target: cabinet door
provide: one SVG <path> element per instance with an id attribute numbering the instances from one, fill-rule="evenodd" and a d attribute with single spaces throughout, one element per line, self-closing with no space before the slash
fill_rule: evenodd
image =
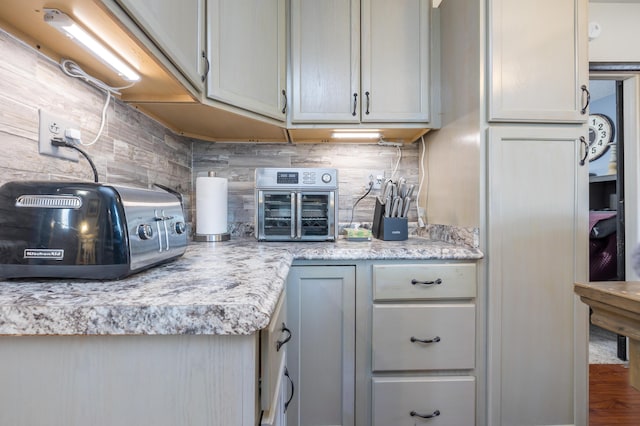
<path id="1" fill-rule="evenodd" d="M 494 121 L 550 122 L 586 122 L 588 113 L 581 110 L 587 101 L 586 94 L 580 87 L 588 85 L 587 26 L 587 0 L 490 0 L 489 5 L 489 108 L 489 120 Z"/>
<path id="2" fill-rule="evenodd" d="M 362 0 L 362 67 L 361 116 L 363 122 L 404 122 L 408 121 L 423 122 L 429 121 L 429 95 L 430 79 L 429 66 L 430 36 L 429 27 L 431 6 L 429 0 Z"/>
<path id="3" fill-rule="evenodd" d="M 305 425 L 354 425 L 355 335 L 355 266 L 295 266 L 291 268 L 287 284 L 288 316 L 292 337 L 287 349 L 287 363 L 290 375 L 295 385 L 295 392 L 287 412 L 287 423 L 292 426 Z"/>
<path id="4" fill-rule="evenodd" d="M 269 412 L 273 409 L 273 404 L 276 399 L 274 396 L 278 391 L 283 373 L 286 354 L 286 349 L 290 333 L 286 325 L 286 293 L 283 293 L 275 309 L 272 319 L 267 328 L 260 331 L 261 395 L 261 406 L 262 410 Z"/>
<path id="5" fill-rule="evenodd" d="M 202 77 L 205 71 L 204 50 L 204 0 L 187 0 L 179 2 L 172 0 L 117 0 L 118 2 L 154 42 L 192 83 L 197 88 L 201 90 L 205 86 Z"/>
<path id="6" fill-rule="evenodd" d="M 309 122 L 356 123 L 360 121 L 360 0 L 291 0 L 291 57 L 292 79 L 292 122 Z"/>
<path id="7" fill-rule="evenodd" d="M 277 371 L 278 376 L 277 385 L 273 396 L 272 407 L 267 411 L 263 411 L 261 419 L 260 426 L 286 426 L 286 412 L 285 408 L 288 396 L 287 393 L 291 387 L 288 377 L 285 372 L 288 374 L 285 364 L 285 359 L 282 359 L 280 367 Z"/>
<path id="8" fill-rule="evenodd" d="M 208 97 L 251 111 L 283 121 L 285 117 L 285 96 L 284 92 L 286 81 L 286 17 L 285 0 L 255 0 L 247 1 L 225 0 L 208 0 L 207 7 L 208 41 L 210 68 L 207 83 Z"/>
<path id="9" fill-rule="evenodd" d="M 573 282 L 588 280 L 588 166 L 579 166 L 578 158 L 585 153 L 579 138 L 583 127 L 541 126 L 492 128 L 489 132 L 488 185 L 487 193 L 491 194 L 488 209 L 488 276 L 488 361 L 489 403 L 488 425 L 577 425 L 586 423 L 588 350 L 588 310 L 573 293 Z"/>

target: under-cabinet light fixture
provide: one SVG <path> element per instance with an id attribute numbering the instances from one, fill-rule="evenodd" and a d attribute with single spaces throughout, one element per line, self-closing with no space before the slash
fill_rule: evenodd
<path id="1" fill-rule="evenodd" d="M 141 78 L 134 70 L 106 48 L 102 43 L 97 40 L 74 21 L 69 16 L 57 9 L 44 8 L 44 21 L 76 42 L 81 45 L 114 70 L 124 79 L 131 82 L 137 81 Z"/>
<path id="2" fill-rule="evenodd" d="M 333 132 L 331 137 L 335 139 L 380 139 L 381 135 L 380 131 L 375 130 L 365 131 L 361 131 L 337 130 Z"/>

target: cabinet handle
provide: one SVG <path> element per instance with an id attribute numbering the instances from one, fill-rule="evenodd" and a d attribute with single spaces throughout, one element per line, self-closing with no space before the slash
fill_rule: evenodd
<path id="1" fill-rule="evenodd" d="M 365 91 L 366 99 L 366 109 L 365 114 L 368 115 L 369 115 L 370 96 L 370 92 L 368 90 L 366 93 Z"/>
<path id="2" fill-rule="evenodd" d="M 418 284 L 427 285 L 438 285 L 442 284 L 442 279 L 439 278 L 434 281 L 421 281 L 416 279 L 412 279 L 411 284 L 414 285 Z"/>
<path id="3" fill-rule="evenodd" d="M 410 416 L 415 417 L 419 417 L 425 419 L 433 418 L 436 417 L 440 416 L 440 412 L 439 410 L 435 410 L 432 414 L 420 414 L 415 411 L 411 411 L 410 414 Z"/>
<path id="4" fill-rule="evenodd" d="M 287 105 L 287 98 L 286 91 L 283 89 L 281 93 L 282 93 L 284 104 L 282 110 L 281 109 L 282 114 L 284 114 L 286 113 Z"/>
<path id="5" fill-rule="evenodd" d="M 428 344 L 432 343 L 436 343 L 441 341 L 441 337 L 437 336 L 432 339 L 419 339 L 412 336 L 410 339 L 411 342 L 414 343 L 416 342 Z"/>
<path id="6" fill-rule="evenodd" d="M 582 109 L 581 108 L 581 113 L 582 115 L 586 114 L 586 112 L 590 104 L 590 93 L 586 85 L 582 85 L 581 87 L 583 98 L 584 100 L 584 96 L 586 93 L 586 100 Z"/>
<path id="7" fill-rule="evenodd" d="M 357 93 L 354 93 L 353 96 L 353 109 L 352 116 L 356 117 L 357 101 Z"/>
<path id="8" fill-rule="evenodd" d="M 283 321 L 281 330 L 283 333 L 287 333 L 287 336 L 282 340 L 278 340 L 276 346 L 277 351 L 279 351 L 283 345 L 290 341 L 290 340 L 292 336 L 291 331 L 287 328 L 285 323 Z"/>
<path id="9" fill-rule="evenodd" d="M 285 414 L 287 410 L 289 405 L 293 398 L 295 391 L 294 383 L 290 376 L 289 375 L 287 367 L 285 367 L 284 374 L 287 379 L 288 379 L 291 386 L 291 392 L 290 396 L 284 405 L 284 412 Z"/>
<path id="10" fill-rule="evenodd" d="M 584 136 L 581 136 L 580 139 L 581 144 L 584 146 L 584 154 L 579 163 L 580 166 L 584 166 L 585 165 L 589 150 L 589 146 Z"/>
<path id="11" fill-rule="evenodd" d="M 202 58 L 204 59 L 205 63 L 205 69 L 204 73 L 201 77 L 201 81 L 204 82 L 209 72 L 210 68 L 210 64 L 205 51 L 202 51 Z"/>

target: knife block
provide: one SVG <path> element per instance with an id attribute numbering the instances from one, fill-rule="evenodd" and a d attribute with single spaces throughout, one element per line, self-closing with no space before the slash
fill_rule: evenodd
<path id="1" fill-rule="evenodd" d="M 384 213 L 385 207 L 376 197 L 376 205 L 374 211 L 374 216 L 372 226 L 372 235 L 378 239 L 392 241 L 402 241 L 408 239 L 408 218 L 390 217 L 385 217 Z"/>

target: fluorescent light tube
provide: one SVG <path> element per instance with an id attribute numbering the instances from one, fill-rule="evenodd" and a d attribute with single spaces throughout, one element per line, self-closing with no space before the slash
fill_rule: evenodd
<path id="1" fill-rule="evenodd" d="M 131 82 L 140 80 L 140 76 L 130 67 L 111 52 L 102 44 L 64 13 L 56 9 L 50 9 L 44 8 L 44 20 L 49 24 L 88 50 L 103 62 L 114 70 L 124 79 Z"/>
<path id="2" fill-rule="evenodd" d="M 380 138 L 381 134 L 379 131 L 334 131 L 332 134 L 332 138 L 337 139 L 376 139 Z"/>

